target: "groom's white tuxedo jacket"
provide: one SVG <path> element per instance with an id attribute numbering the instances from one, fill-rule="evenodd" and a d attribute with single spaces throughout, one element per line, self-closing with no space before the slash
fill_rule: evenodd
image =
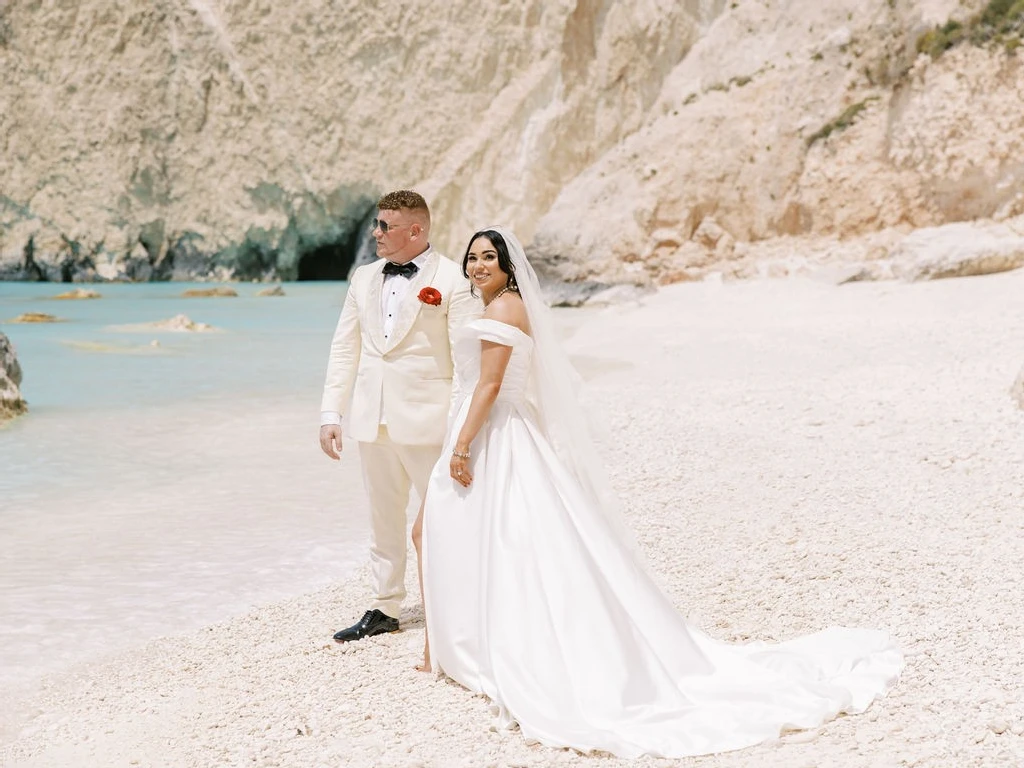
<path id="1" fill-rule="evenodd" d="M 377 440 L 382 417 L 386 422 L 390 440 L 403 445 L 441 445 L 444 439 L 453 386 L 454 365 L 451 342 L 458 328 L 482 314 L 479 300 L 471 296 L 469 283 L 461 272 L 461 266 L 430 249 L 424 263 L 410 281 L 388 340 L 384 338 L 382 302 L 384 258 L 358 268 L 353 274 L 331 346 L 321 411 L 341 413 L 345 435 L 363 443 Z M 441 303 L 434 306 L 420 299 L 421 290 L 430 287 L 440 293 Z"/>

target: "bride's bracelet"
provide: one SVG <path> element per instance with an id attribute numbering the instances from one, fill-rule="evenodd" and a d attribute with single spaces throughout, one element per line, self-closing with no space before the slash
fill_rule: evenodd
<path id="1" fill-rule="evenodd" d="M 453 450 L 452 453 L 453 456 L 458 458 L 467 460 L 470 459 L 471 455 L 468 451 L 464 453 L 460 452 L 457 450 Z"/>

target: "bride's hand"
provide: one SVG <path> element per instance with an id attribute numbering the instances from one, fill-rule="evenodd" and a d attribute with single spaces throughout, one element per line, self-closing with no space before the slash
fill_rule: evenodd
<path id="1" fill-rule="evenodd" d="M 469 487 L 472 481 L 472 476 L 469 470 L 467 459 L 453 455 L 450 464 L 450 474 L 453 479 L 465 487 Z"/>

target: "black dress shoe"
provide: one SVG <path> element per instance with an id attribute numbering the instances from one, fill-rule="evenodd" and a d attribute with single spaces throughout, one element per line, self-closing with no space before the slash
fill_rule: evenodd
<path id="1" fill-rule="evenodd" d="M 334 634 L 333 639 L 340 643 L 352 641 L 380 634 L 399 631 L 399 620 L 386 615 L 376 608 L 366 612 L 360 621 L 353 625 Z"/>

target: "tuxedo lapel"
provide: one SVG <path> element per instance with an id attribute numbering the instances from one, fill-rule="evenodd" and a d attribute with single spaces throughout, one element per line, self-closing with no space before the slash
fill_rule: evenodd
<path id="1" fill-rule="evenodd" d="M 436 251 L 431 251 L 424 264 L 410 281 L 407 293 L 402 301 L 399 312 L 394 325 L 393 331 L 385 347 L 385 351 L 392 349 L 405 338 L 411 329 L 423 305 L 418 296 L 421 289 L 429 285 L 436 274 L 440 256 Z M 381 294 L 378 290 L 378 299 Z"/>
<path id="2" fill-rule="evenodd" d="M 370 282 L 366 308 L 368 315 L 366 322 L 370 337 L 378 349 L 384 350 L 385 345 L 382 313 L 381 306 L 384 277 L 382 271 L 386 261 L 381 259 Z"/>

